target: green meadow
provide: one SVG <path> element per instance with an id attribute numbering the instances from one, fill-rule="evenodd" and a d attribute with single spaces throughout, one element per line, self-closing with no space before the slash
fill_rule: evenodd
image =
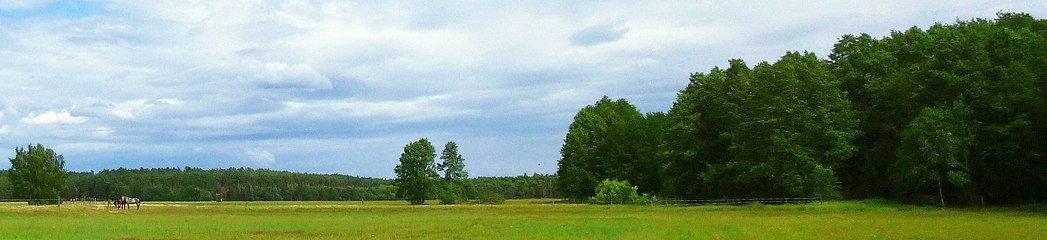
<path id="1" fill-rule="evenodd" d="M 786 205 L 704 206 L 638 206 L 567 204 L 552 204 L 539 200 L 511 200 L 501 205 L 435 205 L 409 206 L 403 201 L 339 202 L 145 202 L 139 211 L 109 208 L 104 204 L 66 204 L 59 206 L 29 206 L 23 203 L 0 203 L 0 239 L 1042 239 L 1047 238 L 1047 215 L 1041 211 L 1023 211 L 1019 209 L 940 209 L 871 201 L 849 201 Z"/>

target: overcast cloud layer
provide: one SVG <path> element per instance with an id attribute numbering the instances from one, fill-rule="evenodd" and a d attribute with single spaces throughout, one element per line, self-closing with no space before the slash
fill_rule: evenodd
<path id="1" fill-rule="evenodd" d="M 439 151 L 447 141 L 457 141 L 471 176 L 516 175 L 526 173 L 554 173 L 564 135 L 575 112 L 605 95 L 629 100 L 645 112 L 667 111 L 692 72 L 703 72 L 734 57 L 753 63 L 773 60 L 787 51 L 812 51 L 824 57 L 842 34 L 868 33 L 878 36 L 915 26 L 925 28 L 936 22 L 952 23 L 958 19 L 993 18 L 998 11 L 1028 12 L 1039 18 L 1047 17 L 1047 1 L 782 1 L 683 1 L 679 2 L 609 1 L 542 1 L 438 2 L 437 6 L 407 1 L 200 1 L 130 0 L 96 1 L 0 0 L 0 133 L 0 157 L 13 158 L 14 148 L 39 142 L 65 155 L 67 170 L 83 171 L 130 167 L 246 167 L 391 178 L 404 144 L 428 136 Z"/>

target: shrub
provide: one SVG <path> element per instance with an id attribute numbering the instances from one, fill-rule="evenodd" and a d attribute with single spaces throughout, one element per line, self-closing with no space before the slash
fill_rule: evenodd
<path id="1" fill-rule="evenodd" d="M 637 187 L 633 186 L 627 181 L 622 181 L 605 179 L 595 188 L 596 196 L 590 198 L 590 201 L 595 204 L 648 204 L 657 201 L 655 197 L 649 194 L 637 195 Z"/>
<path id="2" fill-rule="evenodd" d="M 465 202 L 464 192 L 463 188 L 455 183 L 447 182 L 449 183 L 445 183 L 444 189 L 438 192 L 438 199 L 440 200 L 440 204 L 456 204 Z"/>

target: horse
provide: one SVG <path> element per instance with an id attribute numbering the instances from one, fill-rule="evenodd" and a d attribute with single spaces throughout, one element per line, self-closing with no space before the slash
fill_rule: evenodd
<path id="1" fill-rule="evenodd" d="M 125 206 L 128 204 L 135 204 L 136 206 L 136 210 L 139 210 L 140 208 L 140 202 L 141 202 L 139 198 L 127 198 L 126 201 Z"/>
<path id="2" fill-rule="evenodd" d="M 136 210 L 140 209 L 140 199 L 131 197 L 122 196 L 113 203 L 119 208 L 128 208 L 129 210 L 129 204 L 136 204 Z"/>

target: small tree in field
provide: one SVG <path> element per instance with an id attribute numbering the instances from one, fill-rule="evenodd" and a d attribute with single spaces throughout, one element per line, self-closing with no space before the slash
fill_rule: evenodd
<path id="1" fill-rule="evenodd" d="M 64 169 L 64 156 L 55 153 L 53 150 L 43 147 L 40 143 L 35 146 L 29 145 L 26 149 L 16 148 L 16 157 L 10 159 L 12 165 L 8 175 L 12 188 L 14 197 L 28 199 L 61 199 L 61 194 L 65 189 L 65 185 L 66 173 Z M 50 200 L 46 201 L 30 201 L 29 204 L 52 204 L 59 203 L 61 200 Z"/>
<path id="2" fill-rule="evenodd" d="M 436 171 L 435 166 L 435 149 L 426 137 L 405 146 L 404 151 L 400 158 L 400 163 L 394 170 L 397 175 L 397 178 L 394 183 L 398 188 L 397 195 L 404 198 L 413 205 L 423 204 L 426 199 L 430 196 L 437 185 L 439 176 Z"/>

